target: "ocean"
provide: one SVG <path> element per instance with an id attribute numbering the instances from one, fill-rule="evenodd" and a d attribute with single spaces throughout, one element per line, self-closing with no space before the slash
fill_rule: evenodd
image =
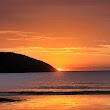
<path id="1" fill-rule="evenodd" d="M 99 71 L 95 72 L 47 72 L 29 73 L 0 73 L 0 92 L 18 91 L 27 91 L 42 92 L 40 91 L 46 92 L 50 92 L 48 91 L 55 92 L 60 92 L 77 91 L 110 91 L 110 72 L 106 71 Z"/>
<path id="2" fill-rule="evenodd" d="M 99 72 L 57 72 L 29 73 L 1 73 L 0 76 L 0 110 L 109 110 L 110 108 L 110 72 L 104 72 L 97 71 Z M 16 101 L 16 99 L 18 100 L 20 101 Z"/>

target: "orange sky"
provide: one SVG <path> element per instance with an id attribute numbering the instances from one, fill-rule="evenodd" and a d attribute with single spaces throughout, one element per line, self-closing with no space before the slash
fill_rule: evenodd
<path id="1" fill-rule="evenodd" d="M 0 0 L 0 51 L 10 51 L 19 53 L 27 55 L 46 62 L 57 68 L 61 68 L 64 70 L 110 70 L 110 0 Z"/>

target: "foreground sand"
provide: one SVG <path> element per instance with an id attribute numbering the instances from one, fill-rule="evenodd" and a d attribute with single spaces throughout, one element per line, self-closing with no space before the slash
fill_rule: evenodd
<path id="1" fill-rule="evenodd" d="M 64 95 L 45 95 L 41 96 L 41 95 L 36 96 L 32 95 L 33 96 L 1 96 L 1 98 L 19 99 L 23 100 L 22 101 L 14 102 L 4 103 L 0 103 L 0 110 L 109 110 L 110 108 L 110 95 L 70 95 L 72 96 Z"/>

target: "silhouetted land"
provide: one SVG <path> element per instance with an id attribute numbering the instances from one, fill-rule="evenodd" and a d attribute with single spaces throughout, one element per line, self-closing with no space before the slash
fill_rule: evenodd
<path id="1" fill-rule="evenodd" d="M 15 53 L 9 52 L 0 52 L 0 73 L 17 73 L 32 72 L 52 72 L 57 71 L 55 68 L 48 64 L 42 61 L 34 59 L 35 58 L 31 58 L 27 56 Z"/>

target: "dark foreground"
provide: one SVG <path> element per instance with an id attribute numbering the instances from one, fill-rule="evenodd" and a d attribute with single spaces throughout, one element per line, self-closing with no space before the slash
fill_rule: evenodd
<path id="1" fill-rule="evenodd" d="M 0 98 L 0 103 L 3 102 L 14 102 L 18 101 L 17 102 L 22 100 L 16 99 L 12 99 L 4 98 Z"/>

